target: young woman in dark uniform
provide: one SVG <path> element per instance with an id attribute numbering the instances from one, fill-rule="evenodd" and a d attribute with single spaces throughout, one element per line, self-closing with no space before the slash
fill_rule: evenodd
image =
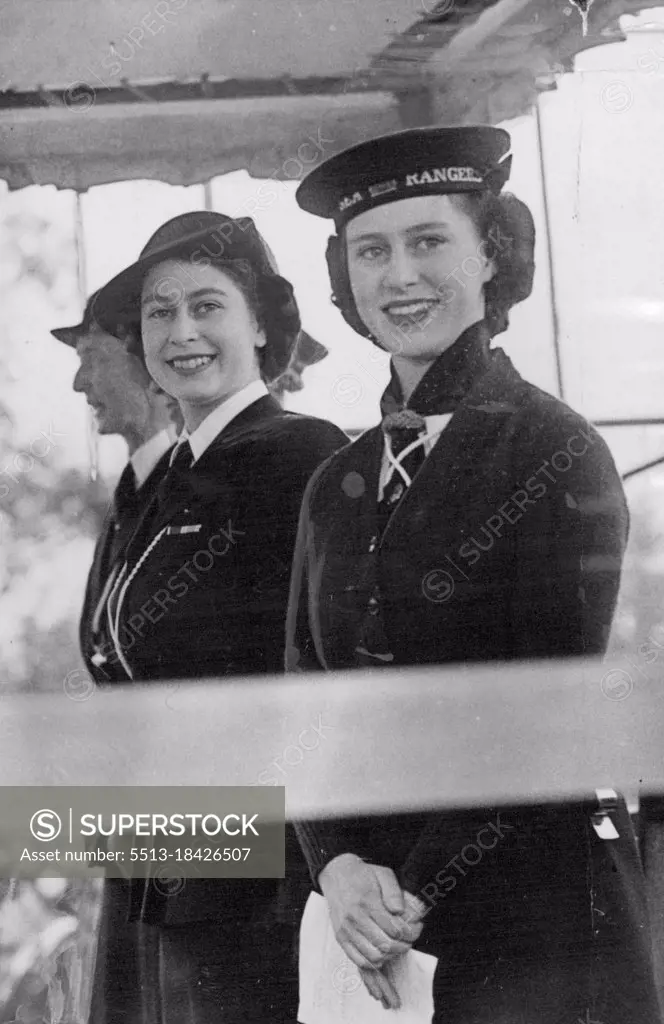
<path id="1" fill-rule="evenodd" d="M 525 204 L 501 190 L 510 173 L 509 134 L 494 127 L 420 129 L 368 142 L 333 157 L 310 174 L 296 193 L 301 208 L 335 222 L 327 253 L 334 301 L 352 328 L 390 353 L 392 374 L 382 401 L 383 422 L 320 466 L 305 493 L 293 574 L 287 638 L 287 669 L 302 670 L 598 655 L 605 651 L 618 591 L 629 520 L 621 483 L 606 445 L 589 423 L 565 405 L 522 379 L 502 350 L 490 348 L 492 338 L 507 328 L 509 308 L 531 294 L 535 226 Z M 591 807 L 571 806 L 495 809 L 297 826 L 312 875 L 328 901 L 336 936 L 374 996 L 392 1007 L 399 999 L 390 979 L 390 961 L 410 942 L 438 957 L 434 988 L 436 1020 L 448 1024 L 624 1024 L 659 1021 L 648 938 L 643 884 L 628 813 L 619 798 L 611 816 L 618 837 L 602 839 L 592 826 Z M 487 852 L 455 872 L 460 852 L 479 841 Z"/>
<path id="2" fill-rule="evenodd" d="M 102 324 L 114 321 L 140 327 L 146 367 L 157 384 L 179 401 L 186 428 L 165 476 L 129 544 L 108 601 L 108 627 L 125 680 L 160 680 L 248 675 L 282 671 L 284 630 L 290 569 L 299 509 L 305 485 L 318 464 L 348 441 L 343 433 L 329 422 L 283 411 L 265 386 L 286 369 L 301 326 L 291 286 L 279 273 L 252 221 L 204 212 L 184 215 L 167 223 L 149 240 L 138 261 L 100 291 L 94 314 Z M 156 969 L 161 979 L 160 1007 L 153 1011 L 157 1024 L 263 1024 L 292 1021 L 296 1012 L 295 944 L 298 900 L 306 870 L 298 874 L 299 849 L 294 839 L 287 843 L 288 882 L 189 880 L 180 895 L 161 897 L 154 887 L 135 886 L 134 911 L 143 921 L 159 928 Z"/>

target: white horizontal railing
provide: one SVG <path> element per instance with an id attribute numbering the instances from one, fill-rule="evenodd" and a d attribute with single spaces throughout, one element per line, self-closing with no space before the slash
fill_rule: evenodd
<path id="1" fill-rule="evenodd" d="M 6 696 L 0 700 L 0 776 L 3 785 L 286 785 L 288 815 L 311 817 L 582 798 L 607 785 L 625 792 L 664 793 L 664 662 L 651 664 L 644 674 L 594 660 L 571 661 L 432 667 L 145 685 L 96 690 L 85 700 L 73 700 L 65 694 Z"/>

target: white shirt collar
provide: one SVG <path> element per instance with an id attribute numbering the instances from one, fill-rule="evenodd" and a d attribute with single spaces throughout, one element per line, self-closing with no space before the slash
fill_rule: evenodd
<path id="1" fill-rule="evenodd" d="M 426 433 L 423 440 L 425 455 L 428 456 L 438 440 L 440 435 L 448 425 L 454 413 L 447 413 L 424 417 L 426 425 Z M 387 437 L 384 441 L 383 454 L 379 483 L 378 501 L 382 500 L 384 491 L 392 476 L 394 470 L 387 453 Z"/>
<path id="2" fill-rule="evenodd" d="M 177 441 L 189 440 L 195 462 L 199 459 L 219 434 L 242 412 L 260 398 L 270 394 L 263 380 L 258 380 L 250 383 L 229 398 L 209 414 L 197 428 L 189 435 L 185 428 Z"/>
<path id="3" fill-rule="evenodd" d="M 145 482 L 159 460 L 175 441 L 175 428 L 166 428 L 153 435 L 150 439 L 136 449 L 129 459 L 133 468 L 136 480 L 136 487 L 140 488 Z"/>

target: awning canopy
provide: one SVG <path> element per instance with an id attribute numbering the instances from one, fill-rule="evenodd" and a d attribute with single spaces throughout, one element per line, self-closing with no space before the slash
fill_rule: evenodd
<path id="1" fill-rule="evenodd" d="M 536 0 L 361 0 L 185 0 L 160 0 L 147 12 L 142 0 L 17 0 L 3 7 L 3 35 L 0 41 L 0 175 L 13 189 L 39 183 L 79 189 L 119 180 L 149 178 L 187 186 L 242 167 L 259 177 L 298 178 L 316 160 L 363 138 L 415 124 L 484 122 L 495 123 L 528 112 L 538 89 L 555 87 L 556 78 L 582 49 L 620 39 L 619 16 L 659 5 L 662 0 L 607 0 L 590 5 L 587 35 L 583 35 L 579 4 Z"/>

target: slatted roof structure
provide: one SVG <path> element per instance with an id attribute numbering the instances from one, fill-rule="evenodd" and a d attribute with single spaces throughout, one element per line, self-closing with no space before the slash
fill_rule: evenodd
<path id="1" fill-rule="evenodd" d="M 3 33 L 0 39 L 0 175 L 14 189 L 37 183 L 77 189 L 131 178 L 152 178 L 178 185 L 194 184 L 243 167 L 256 177 L 294 177 L 297 149 L 324 129 L 328 154 L 369 136 L 420 124 L 497 122 L 528 112 L 539 89 L 555 87 L 556 76 L 584 49 L 620 39 L 619 16 L 657 6 L 657 0 L 439 0 L 295 0 L 158 0 L 148 12 L 142 0 L 19 0 L 3 5 Z M 582 33 L 582 10 L 587 8 L 587 35 Z"/>

